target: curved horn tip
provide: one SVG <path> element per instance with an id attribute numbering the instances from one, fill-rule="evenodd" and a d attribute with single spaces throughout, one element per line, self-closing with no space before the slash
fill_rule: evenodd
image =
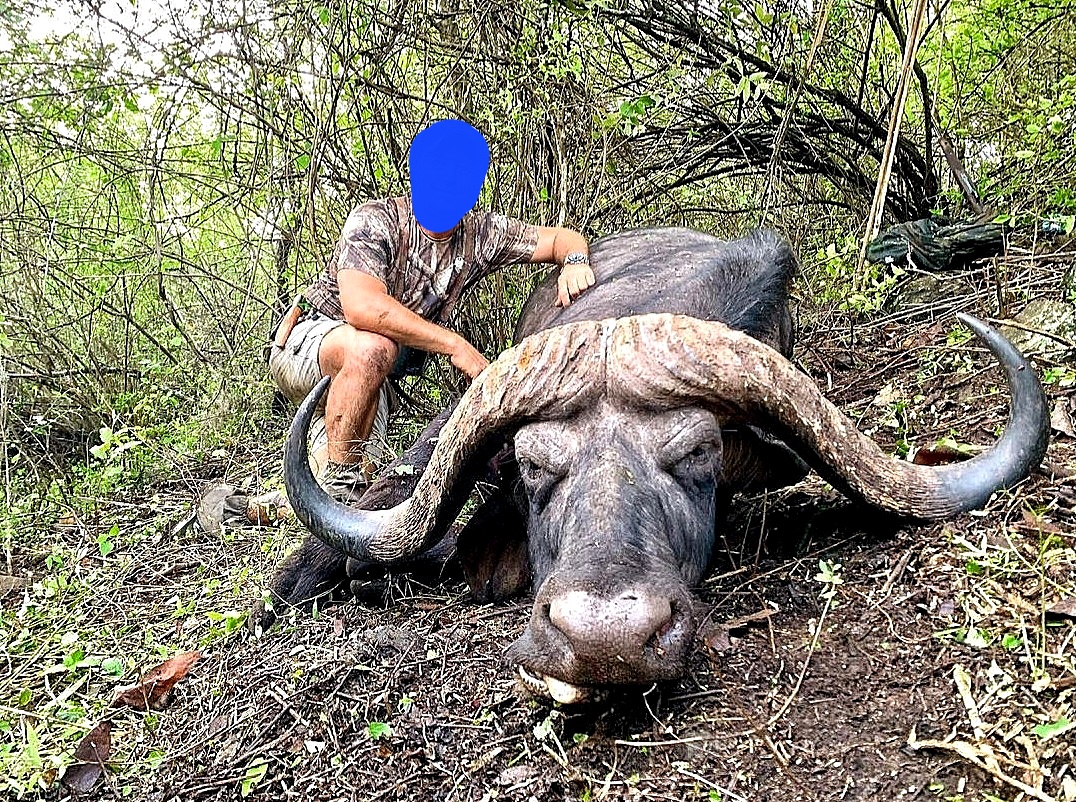
<path id="1" fill-rule="evenodd" d="M 309 392 L 304 402 L 311 401 L 316 404 L 327 391 L 333 377 L 327 375 L 322 378 Z"/>
<path id="2" fill-rule="evenodd" d="M 1022 359 L 1024 355 L 1018 351 L 999 331 L 978 317 L 962 312 L 957 312 L 956 317 L 975 334 L 980 339 L 989 345 L 992 342 L 1002 341 L 1007 350 L 1015 351 Z"/>

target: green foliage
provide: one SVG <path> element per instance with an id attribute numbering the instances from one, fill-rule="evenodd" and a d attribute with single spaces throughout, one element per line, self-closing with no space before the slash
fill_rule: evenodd
<path id="1" fill-rule="evenodd" d="M 922 48 L 921 62 L 928 67 L 937 91 L 937 105 L 941 126 L 965 144 L 966 163 L 992 208 L 1033 215 L 1074 212 L 1076 168 L 1071 157 L 1076 142 L 1076 59 L 1071 46 L 1076 17 L 1070 8 L 1029 0 L 950 3 L 937 36 L 929 37 Z M 1044 51 L 1053 51 L 1057 58 L 1044 58 Z"/>
<path id="2" fill-rule="evenodd" d="M 241 782 L 240 789 L 241 796 L 245 798 L 251 794 L 259 782 L 265 778 L 268 768 L 268 763 L 263 760 L 256 760 L 249 765 Z"/>
<path id="3" fill-rule="evenodd" d="M 392 732 L 390 725 L 384 722 L 373 721 L 368 723 L 367 728 L 367 733 L 370 739 L 374 741 L 391 738 Z"/>
<path id="4" fill-rule="evenodd" d="M 813 579 L 823 585 L 823 589 L 820 595 L 827 600 L 831 600 L 836 595 L 838 587 L 844 583 L 841 564 L 825 560 L 820 560 L 818 564 L 819 571 Z"/>
<path id="5" fill-rule="evenodd" d="M 833 305 L 842 311 L 865 315 L 877 312 L 884 306 L 893 288 L 904 273 L 900 268 L 890 265 L 867 262 L 860 273 L 855 272 L 860 244 L 856 237 L 849 235 L 836 242 L 831 242 L 816 251 L 814 264 L 809 269 L 815 277 L 814 292 L 820 302 Z"/>
<path id="6" fill-rule="evenodd" d="M 101 497 L 152 492 L 153 482 L 184 475 L 218 449 L 251 442 L 268 416 L 270 390 L 261 353 L 278 296 L 289 297 L 321 268 L 352 205 L 406 187 L 406 143 L 421 126 L 440 116 L 465 116 L 488 134 L 495 161 L 480 204 L 543 224 L 567 223 L 594 235 L 649 224 L 689 224 L 730 237 L 763 221 L 788 233 L 807 260 L 802 283 L 804 305 L 857 317 L 882 311 L 901 273 L 883 266 L 856 267 L 861 223 L 875 176 L 901 46 L 870 4 L 832 3 L 825 36 L 807 66 L 816 24 L 791 5 L 714 1 L 703 15 L 682 4 L 571 0 L 562 4 L 498 6 L 496 15 L 438 14 L 404 5 L 389 37 L 380 4 L 192 7 L 177 29 L 163 7 L 156 43 L 129 38 L 102 19 L 67 33 L 27 22 L 39 9 L 10 3 L 0 15 L 0 59 L 7 99 L 0 117 L 0 369 L 11 430 L 26 437 L 9 443 L 0 544 L 22 564 L 34 565 L 34 581 L 13 609 L 0 612 L 0 646 L 13 661 L 41 663 L 56 699 L 77 683 L 92 693 L 72 695 L 39 720 L 33 712 L 45 700 L 27 675 L 0 681 L 0 769 L 16 795 L 49 786 L 115 683 L 171 649 L 219 643 L 242 627 L 242 568 L 224 579 L 207 567 L 145 619 L 102 625 L 83 612 L 106 571 L 133 571 L 132 556 L 173 522 L 117 521 Z M 993 210 L 1021 226 L 1034 221 L 1071 235 L 1076 217 L 1076 55 L 1072 8 L 1058 0 L 963 0 L 948 4 L 934 21 L 919 54 L 929 91 L 910 102 L 890 198 L 910 198 L 917 156 L 931 173 L 941 173 L 927 101 Z M 539 270 L 520 269 L 485 281 L 461 309 L 461 328 L 491 354 L 506 344 L 515 314 Z M 966 582 L 988 582 L 1007 566 L 976 551 L 961 561 Z M 882 421 L 907 449 L 908 401 L 888 403 Z M 979 646 L 1011 628 L 970 623 L 946 636 Z M 928 205 L 960 213 L 960 194 L 944 177 Z M 828 603 L 839 590 L 841 566 L 823 562 L 816 578 Z M 453 373 L 414 387 L 433 406 L 447 398 Z M 533 731 L 538 742 L 564 757 L 552 713 Z M 240 795 L 254 794 L 269 769 L 259 760 L 244 768 Z M 1044 372 L 1046 384 L 1068 389 L 1076 373 L 1055 365 Z M 391 738 L 389 723 L 370 722 L 370 739 Z M 58 430 L 76 443 L 44 453 Z M 967 368 L 948 356 L 930 369 Z M 948 344 L 964 343 L 967 332 L 954 328 Z M 405 421 L 400 436 L 417 431 L 421 422 Z M 1003 649 L 1026 648 L 1004 635 Z"/>
<path id="7" fill-rule="evenodd" d="M 1061 717 L 1055 721 L 1039 725 L 1033 728 L 1033 733 L 1041 739 L 1046 740 L 1062 732 L 1066 731 L 1072 727 L 1071 723 L 1065 718 Z"/>

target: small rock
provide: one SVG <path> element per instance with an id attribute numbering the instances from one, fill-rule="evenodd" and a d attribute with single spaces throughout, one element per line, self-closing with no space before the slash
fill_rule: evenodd
<path id="1" fill-rule="evenodd" d="M 967 281 L 958 276 L 942 276 L 930 274 L 921 274 L 913 277 L 896 288 L 893 292 L 891 299 L 896 308 L 916 307 L 930 305 L 942 300 L 949 300 L 955 297 L 973 294 L 974 289 Z"/>
<path id="2" fill-rule="evenodd" d="M 507 768 L 501 772 L 497 779 L 497 783 L 504 786 L 509 786 L 516 785 L 538 776 L 539 772 L 535 767 L 523 764 L 520 764 Z"/>
<path id="3" fill-rule="evenodd" d="M 1053 337 L 1058 337 L 1070 341 L 1076 339 L 1076 308 L 1073 304 L 1058 300 L 1046 298 L 1039 298 L 1032 301 L 1017 315 L 1013 319 L 1028 329 L 1005 326 L 1000 331 L 1025 355 L 1034 353 L 1050 359 L 1060 359 L 1067 355 L 1071 349 L 1068 345 Z"/>

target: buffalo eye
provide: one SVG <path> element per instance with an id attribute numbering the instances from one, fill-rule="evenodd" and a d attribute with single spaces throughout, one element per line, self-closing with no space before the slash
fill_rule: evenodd
<path id="1" fill-rule="evenodd" d="M 527 458 L 517 457 L 521 478 L 529 485 L 535 484 L 541 481 L 548 472 L 536 463 Z"/>
<path id="2" fill-rule="evenodd" d="M 538 462 L 529 458 L 517 455 L 517 459 L 520 475 L 529 494 L 533 497 L 546 497 L 563 476 L 562 472 L 556 470 L 552 467 Z"/>
<path id="3" fill-rule="evenodd" d="M 668 471 L 678 477 L 686 479 L 694 480 L 715 474 L 719 466 L 720 454 L 719 444 L 709 440 L 697 443 L 694 447 L 671 462 L 667 467 Z"/>

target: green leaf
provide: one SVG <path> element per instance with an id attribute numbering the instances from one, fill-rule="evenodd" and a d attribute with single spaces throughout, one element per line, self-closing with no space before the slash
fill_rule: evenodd
<path id="1" fill-rule="evenodd" d="M 255 785 L 265 777 L 268 766 L 266 761 L 262 760 L 249 765 L 247 769 L 243 780 L 241 784 L 241 796 L 245 798 L 250 795 Z"/>
<path id="2" fill-rule="evenodd" d="M 977 627 L 970 627 L 960 641 L 965 645 L 975 648 L 985 648 L 990 644 L 991 637 L 988 631 Z"/>
<path id="3" fill-rule="evenodd" d="M 110 657 L 103 660 L 101 664 L 101 668 L 104 673 L 114 678 L 122 676 L 125 670 L 123 662 L 119 658 Z"/>
<path id="4" fill-rule="evenodd" d="M 1002 637 L 1001 646 L 1007 650 L 1013 650 L 1019 648 L 1023 643 L 1022 638 L 1012 633 L 1008 633 Z"/>
<path id="5" fill-rule="evenodd" d="M 29 721 L 25 721 L 26 742 L 23 752 L 23 759 L 24 763 L 34 769 L 40 769 L 42 765 L 40 754 L 40 740 L 37 731 Z"/>
<path id="6" fill-rule="evenodd" d="M 1049 724 L 1041 724 L 1033 728 L 1033 733 L 1043 740 L 1046 740 L 1070 728 L 1070 723 L 1068 719 L 1064 717 L 1060 717 L 1057 721 Z"/>
<path id="7" fill-rule="evenodd" d="M 70 670 L 75 670 L 85 657 L 85 650 L 79 647 L 65 655 L 62 662 L 64 667 Z"/>
<path id="8" fill-rule="evenodd" d="M 301 171 L 306 169 L 309 165 L 311 160 L 309 154 L 302 154 L 296 158 L 294 162 L 296 169 Z"/>
<path id="9" fill-rule="evenodd" d="M 391 737 L 392 731 L 389 724 L 375 721 L 368 724 L 367 731 L 372 740 L 377 740 Z"/>

